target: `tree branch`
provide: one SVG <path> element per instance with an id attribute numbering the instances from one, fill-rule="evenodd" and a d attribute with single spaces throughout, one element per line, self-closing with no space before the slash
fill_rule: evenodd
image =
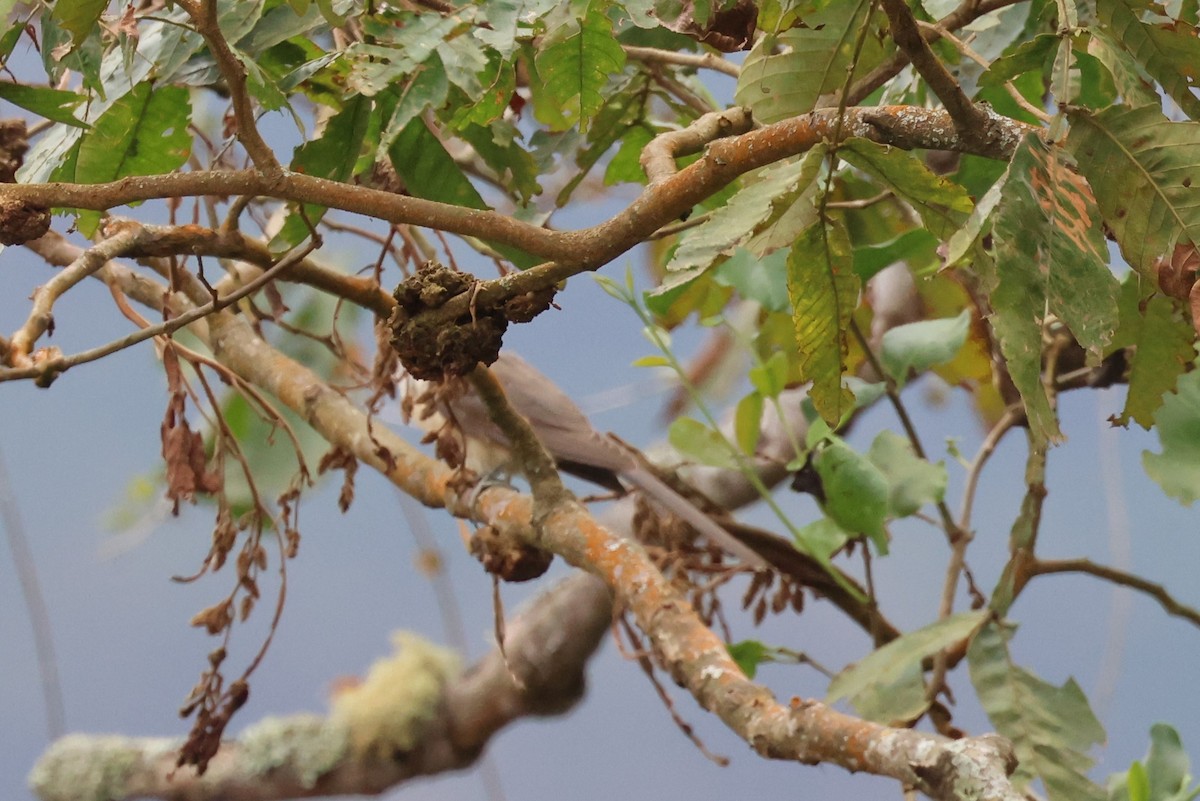
<path id="1" fill-rule="evenodd" d="M 1138 576 L 1118 569 L 1100 565 L 1083 558 L 1055 560 L 1037 560 L 1029 568 L 1029 576 L 1034 576 L 1067 573 L 1082 573 L 1098 577 L 1118 585 L 1128 587 L 1154 598 L 1167 613 L 1184 619 L 1196 626 L 1200 627 L 1200 611 L 1179 602 L 1161 585 L 1149 581 Z"/>
<path id="2" fill-rule="evenodd" d="M 889 20 L 894 40 L 941 101 L 955 122 L 958 131 L 965 140 L 970 141 L 981 135 L 986 140 L 986 131 L 990 123 L 989 116 L 973 104 L 939 58 L 934 54 L 918 27 L 911 10 L 904 0 L 881 0 L 882 6 Z"/>
<path id="3" fill-rule="evenodd" d="M 282 174 L 282 169 L 272 150 L 262 138 L 257 128 L 252 103 L 247 90 L 247 76 L 245 67 L 226 40 L 220 28 L 216 0 L 180 0 L 180 4 L 192 19 L 198 32 L 205 40 L 221 74 L 227 85 L 237 125 L 237 136 L 256 167 L 271 180 Z"/>

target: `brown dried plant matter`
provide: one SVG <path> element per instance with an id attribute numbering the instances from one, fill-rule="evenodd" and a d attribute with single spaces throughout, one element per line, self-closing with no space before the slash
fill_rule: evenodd
<path id="1" fill-rule="evenodd" d="M 478 363 L 491 364 L 498 358 L 503 336 L 510 322 L 528 322 L 551 305 L 555 291 L 552 287 L 504 298 L 499 304 L 477 303 L 474 294 L 479 283 L 473 276 L 450 269 L 435 262 L 428 262 L 396 288 L 394 295 L 397 304 L 388 322 L 392 332 L 391 344 L 408 373 L 419 379 L 434 380 L 468 374 Z M 421 312 L 442 307 L 453 298 L 464 294 L 469 296 L 467 312 L 450 322 L 432 320 Z"/>

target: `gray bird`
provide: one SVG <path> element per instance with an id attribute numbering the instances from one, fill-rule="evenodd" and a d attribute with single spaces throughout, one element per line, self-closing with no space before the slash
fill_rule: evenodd
<path id="1" fill-rule="evenodd" d="M 517 356 L 504 351 L 490 369 L 503 388 L 511 406 L 526 418 L 559 468 L 600 485 L 622 492 L 631 487 L 643 493 L 651 502 L 682 519 L 710 541 L 756 568 L 770 567 L 765 560 L 719 525 L 715 520 L 658 477 L 629 448 L 611 436 L 599 433 L 576 404 L 547 377 Z M 439 431 L 450 418 L 466 439 L 464 465 L 479 475 L 510 471 L 513 465 L 508 440 L 503 431 L 491 421 L 485 406 L 465 382 L 451 388 L 413 379 L 407 400 L 414 422 L 429 431 Z"/>

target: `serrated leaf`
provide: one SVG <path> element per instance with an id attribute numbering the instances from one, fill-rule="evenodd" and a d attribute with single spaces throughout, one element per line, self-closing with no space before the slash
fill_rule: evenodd
<path id="1" fill-rule="evenodd" d="M 835 0 L 819 11 L 805 15 L 803 26 L 761 36 L 744 62 L 735 93 L 736 103 L 751 108 L 757 121 L 771 123 L 812 111 L 819 97 L 841 89 L 851 77 L 848 73 L 855 55 L 855 48 L 868 14 L 875 5 L 868 0 Z M 884 57 L 882 39 L 868 35 L 855 66 L 854 77 L 865 74 Z"/>
<path id="2" fill-rule="evenodd" d="M 747 179 L 745 187 L 714 211 L 709 219 L 686 234 L 666 268 L 668 274 L 655 294 L 661 294 L 688 283 L 713 266 L 720 265 L 759 232 L 777 227 L 781 217 L 796 206 L 805 212 L 798 221 L 806 228 L 816 219 L 816 211 L 811 199 L 824 154 L 824 147 L 818 147 L 798 162 L 783 163 L 766 168 Z M 789 243 L 798 230 L 788 226 L 792 234 L 786 238 Z M 768 251 L 758 250 L 760 256 Z"/>
<path id="3" fill-rule="evenodd" d="M 585 132 L 591 119 L 606 102 L 603 90 L 610 76 L 621 71 L 625 63 L 625 53 L 613 34 L 611 22 L 600 7 L 591 5 L 584 17 L 568 19 L 547 32 L 535 57 L 535 62 L 545 95 L 558 105 L 564 117 L 549 119 L 538 116 L 548 125 L 577 124 Z"/>
<path id="4" fill-rule="evenodd" d="M 1118 283 L 1107 266 L 1107 249 L 1099 214 L 1086 183 L 1060 159 L 1061 153 L 1046 146 L 1035 136 L 1027 136 L 1018 147 L 1010 164 L 994 222 L 995 270 L 980 269 L 981 284 L 990 297 L 993 314 L 991 320 L 1014 383 L 1025 403 L 1032 431 L 1040 438 L 1056 439 L 1062 435 L 1042 382 L 1042 341 L 1047 312 L 1065 323 L 1096 363 L 1116 328 Z"/>
<path id="5" fill-rule="evenodd" d="M 81 139 L 74 170 L 75 180 L 80 183 L 102 183 L 129 176 L 167 174 L 181 166 L 189 156 L 192 139 L 187 127 L 191 108 L 187 90 L 177 87 L 155 88 L 146 81 L 112 104 Z M 98 212 L 83 212 L 80 216 L 79 228 L 87 235 L 93 233 L 100 217 Z"/>
<path id="6" fill-rule="evenodd" d="M 1175 389 L 1177 381 L 1195 357 L 1195 332 L 1185 315 L 1170 298 L 1155 294 L 1139 306 L 1141 313 L 1135 319 L 1133 334 L 1123 334 L 1131 339 L 1130 344 L 1136 345 L 1130 364 L 1129 385 L 1125 406 L 1115 422 L 1126 426 L 1131 418 L 1147 430 L 1154 424 L 1155 415 L 1163 403 L 1166 396 Z"/>
<path id="7" fill-rule="evenodd" d="M 884 474 L 865 456 L 855 451 L 840 438 L 834 436 L 829 438 L 813 457 L 813 464 L 820 478 L 825 498 L 823 506 L 825 513 L 845 530 L 870 537 L 881 555 L 889 552 L 884 524 L 888 510 L 889 488 Z"/>
<path id="8" fill-rule="evenodd" d="M 752 392 L 742 398 L 738 403 L 735 410 L 734 424 L 735 438 L 739 447 L 743 453 L 753 456 L 756 452 L 757 445 L 761 435 L 761 425 L 764 402 L 762 395 L 757 392 Z"/>
<path id="9" fill-rule="evenodd" d="M 920 215 L 926 229 L 939 238 L 947 238 L 965 223 L 974 205 L 966 191 L 952 180 L 934 173 L 916 156 L 901 149 L 877 144 L 863 138 L 851 138 L 844 143 L 837 153 L 841 158 L 874 177 L 911 205 Z"/>
<path id="10" fill-rule="evenodd" d="M 1151 7 L 1150 3 L 1137 0 L 1131 3 L 1126 0 L 1097 0 L 1095 7 L 1098 20 L 1107 34 L 1118 43 L 1154 78 L 1189 117 L 1200 117 L 1200 102 L 1193 93 L 1197 77 L 1197 66 L 1200 62 L 1200 39 L 1195 28 L 1186 22 L 1174 20 L 1168 25 L 1147 24 L 1138 16 Z"/>
<path id="11" fill-rule="evenodd" d="M 1077 683 L 1071 678 L 1061 687 L 1052 686 L 1012 663 L 1007 644 L 1009 633 L 995 622 L 989 622 L 977 634 L 968 649 L 970 675 L 981 703 L 997 731 L 1012 742 L 1019 764 L 1012 778 L 1019 790 L 1035 776 L 1042 780 L 1051 801 L 1103 801 L 1105 793 L 1085 776 L 1093 761 L 1085 752 L 1104 739 L 1104 732 Z"/>
<path id="12" fill-rule="evenodd" d="M 935 464 L 917 456 L 910 442 L 895 432 L 884 430 L 876 437 L 868 453 L 868 457 L 884 476 L 888 485 L 888 507 L 892 516 L 905 517 L 914 514 L 927 503 L 936 503 L 944 498 L 948 477 L 945 466 L 941 461 Z"/>
<path id="13" fill-rule="evenodd" d="M 672 422 L 668 432 L 668 441 L 680 454 L 701 464 L 728 469 L 738 469 L 738 461 L 722 435 L 705 424 L 690 418 L 682 417 Z"/>
<path id="14" fill-rule="evenodd" d="M 898 385 L 903 386 L 911 373 L 921 373 L 935 366 L 947 363 L 954 359 L 966 341 L 970 329 L 971 311 L 965 310 L 956 317 L 921 321 L 894 327 L 885 333 L 881 341 L 880 357 L 884 367 Z"/>
<path id="15" fill-rule="evenodd" d="M 74 115 L 73 110 L 85 100 L 84 96 L 73 92 L 0 81 L 0 98 L 45 118 L 68 125 L 83 128 L 88 127 Z"/>
<path id="16" fill-rule="evenodd" d="M 1155 416 L 1156 429 L 1162 449 L 1161 453 L 1144 451 L 1142 457 L 1145 470 L 1162 488 L 1167 495 L 1188 507 L 1200 497 L 1200 371 L 1194 370 L 1178 378 L 1177 392 L 1165 396 Z"/>
<path id="17" fill-rule="evenodd" d="M 915 667 L 919 668 L 922 660 L 968 638 L 980 627 L 990 614 L 988 610 L 982 609 L 953 615 L 906 634 L 876 650 L 863 659 L 839 673 L 832 681 L 827 691 L 826 702 L 833 703 L 844 698 L 854 699 L 874 687 L 892 685 L 900 681 Z"/>
<path id="18" fill-rule="evenodd" d="M 845 414 L 853 408 L 854 397 L 842 382 L 848 348 L 847 337 L 851 315 L 858 302 L 860 283 L 853 271 L 849 237 L 838 223 L 818 221 L 803 232 L 794 244 L 788 259 L 788 289 L 798 350 L 800 380 L 813 382 L 809 395 L 820 416 L 832 426 L 836 426 Z"/>
<path id="19" fill-rule="evenodd" d="M 1193 183 L 1200 161 L 1200 124 L 1193 122 L 1169 122 L 1156 105 L 1138 108 L 1115 106 L 1094 114 L 1083 111 L 1070 111 L 1071 130 L 1066 143 L 1088 181 L 1107 225 L 1116 237 L 1125 258 L 1138 272 L 1153 279 L 1153 268 L 1157 259 L 1170 252 L 1181 239 L 1200 244 L 1200 197 Z"/>

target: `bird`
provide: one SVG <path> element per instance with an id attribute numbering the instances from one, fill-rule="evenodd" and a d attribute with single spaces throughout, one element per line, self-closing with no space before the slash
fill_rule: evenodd
<path id="1" fill-rule="evenodd" d="M 503 351 L 490 368 L 514 410 L 524 416 L 560 469 L 622 494 L 634 488 L 653 504 L 684 520 L 711 543 L 733 554 L 755 569 L 770 568 L 765 559 L 732 535 L 712 517 L 654 473 L 636 451 L 613 436 L 597 431 L 582 410 L 546 376 L 511 351 Z M 511 472 L 514 465 L 507 435 L 492 421 L 485 405 L 466 381 L 432 382 L 409 378 L 405 405 L 406 417 L 431 433 L 441 431 L 449 423 L 460 431 L 465 441 L 461 464 L 480 476 Z"/>

